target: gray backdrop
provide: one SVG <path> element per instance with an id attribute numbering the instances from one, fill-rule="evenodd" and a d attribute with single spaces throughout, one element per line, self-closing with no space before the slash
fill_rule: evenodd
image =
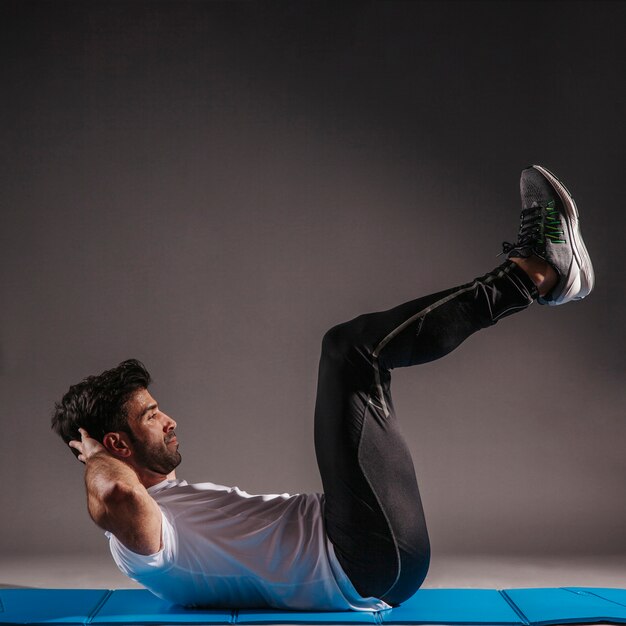
<path id="1" fill-rule="evenodd" d="M 133 356 L 144 361 L 154 376 L 153 394 L 177 421 L 183 461 L 179 477 L 236 485 L 253 493 L 320 490 L 312 443 L 312 413 L 321 335 L 332 324 L 463 282 L 496 266 L 501 241 L 516 236 L 519 212 L 518 175 L 528 163 L 541 163 L 554 170 L 575 193 L 598 277 L 596 293 L 586 301 L 553 310 L 538 306 L 475 336 L 442 361 L 394 373 L 395 402 L 414 456 L 435 553 L 626 553 L 626 472 L 624 403 L 624 124 L 625 88 L 624 3 L 444 2 L 3 2 L 1 6 L 2 90 L 0 385 L 2 416 L 0 554 L 87 551 L 105 553 L 107 541 L 86 515 L 82 467 L 49 429 L 52 406 L 72 383 Z"/>

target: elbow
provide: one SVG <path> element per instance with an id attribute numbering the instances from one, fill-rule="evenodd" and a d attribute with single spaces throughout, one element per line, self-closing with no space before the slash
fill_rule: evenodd
<path id="1" fill-rule="evenodd" d="M 133 498 L 133 487 L 125 482 L 112 479 L 106 479 L 102 477 L 96 477 L 88 486 L 88 491 L 90 502 L 98 502 L 104 507 L 115 507 Z"/>
<path id="2" fill-rule="evenodd" d="M 109 481 L 99 485 L 97 491 L 89 493 L 88 504 L 89 513 L 93 521 L 100 527 L 107 531 L 111 531 L 113 521 L 119 514 L 122 511 L 132 507 L 136 496 L 132 487 L 124 483 L 115 481 Z"/>
<path id="3" fill-rule="evenodd" d="M 132 485 L 119 481 L 111 481 L 104 485 L 101 493 L 102 501 L 106 504 L 116 506 L 132 500 L 135 495 L 135 491 Z"/>
<path id="4" fill-rule="evenodd" d="M 107 486 L 102 498 L 102 502 L 107 513 L 111 514 L 127 516 L 137 512 L 141 507 L 142 499 L 141 488 L 122 482 L 115 482 Z"/>

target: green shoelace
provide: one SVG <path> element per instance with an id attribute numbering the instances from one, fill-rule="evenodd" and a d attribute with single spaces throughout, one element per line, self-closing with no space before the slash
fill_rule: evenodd
<path id="1" fill-rule="evenodd" d="M 555 207 L 555 203 L 552 199 L 546 207 L 546 215 L 544 223 L 544 236 L 553 243 L 566 243 L 563 238 L 564 233 L 559 213 Z"/>

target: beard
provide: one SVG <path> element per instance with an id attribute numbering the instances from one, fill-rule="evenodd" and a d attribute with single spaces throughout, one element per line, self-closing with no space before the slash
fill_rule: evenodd
<path id="1" fill-rule="evenodd" d="M 155 473 L 167 475 L 177 467 L 182 461 L 182 457 L 178 450 L 178 444 L 175 446 L 170 446 L 165 441 L 148 443 L 138 440 L 132 433 L 131 435 L 135 449 L 135 457 L 138 463 L 145 468 Z"/>

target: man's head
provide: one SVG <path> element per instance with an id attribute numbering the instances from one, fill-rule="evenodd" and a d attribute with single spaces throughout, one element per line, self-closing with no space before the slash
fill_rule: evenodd
<path id="1" fill-rule="evenodd" d="M 141 362 L 131 359 L 97 376 L 91 376 L 72 386 L 55 407 L 51 428 L 67 443 L 81 438 L 78 428 L 84 428 L 90 436 L 102 443 L 109 453 L 128 463 L 140 471 L 144 470 L 161 475 L 168 475 L 181 461 L 175 434 L 176 422 L 161 411 L 148 391 L 152 378 Z M 77 457 L 79 452 L 72 448 Z"/>

